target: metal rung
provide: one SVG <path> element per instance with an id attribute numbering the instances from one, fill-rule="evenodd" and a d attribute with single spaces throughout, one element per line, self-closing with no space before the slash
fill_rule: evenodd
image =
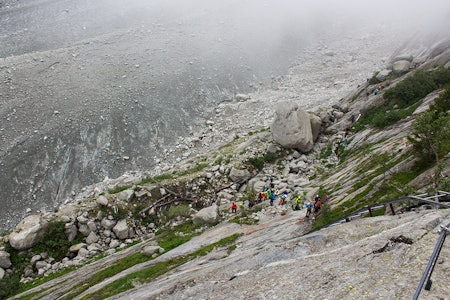
<path id="1" fill-rule="evenodd" d="M 442 229 L 443 230 L 448 231 L 446 232 L 450 233 L 450 229 L 444 225 L 440 225 L 440 226 Z"/>

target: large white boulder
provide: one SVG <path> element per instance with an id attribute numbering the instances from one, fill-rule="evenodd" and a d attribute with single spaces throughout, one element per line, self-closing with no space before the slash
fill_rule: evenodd
<path id="1" fill-rule="evenodd" d="M 218 207 L 215 203 L 212 206 L 202 209 L 194 216 L 193 220 L 194 224 L 209 225 L 213 225 L 217 224 L 218 220 L 219 220 Z"/>
<path id="2" fill-rule="evenodd" d="M 401 60 L 394 62 L 392 69 L 393 73 L 396 74 L 402 74 L 408 72 L 410 68 L 411 63 L 407 60 Z"/>
<path id="3" fill-rule="evenodd" d="M 292 102 L 281 102 L 276 109 L 275 114 L 274 122 L 272 123 L 271 130 L 274 140 L 286 148 L 293 148 L 303 152 L 308 152 L 312 150 L 314 145 L 314 141 L 318 136 L 320 132 L 321 121 L 320 117 L 312 115 L 300 109 L 296 103 Z"/>
<path id="4" fill-rule="evenodd" d="M 37 215 L 32 215 L 27 217 L 20 222 L 15 229 L 9 236 L 9 242 L 12 247 L 17 250 L 25 250 L 29 249 L 39 242 L 42 238 L 44 234 L 48 224 L 41 216 Z"/>

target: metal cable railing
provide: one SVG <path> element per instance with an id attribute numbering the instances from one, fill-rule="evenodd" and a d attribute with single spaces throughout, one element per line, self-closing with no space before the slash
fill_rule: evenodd
<path id="1" fill-rule="evenodd" d="M 444 243 L 447 235 L 450 233 L 450 222 L 447 226 L 441 225 L 441 232 L 438 240 L 429 261 L 427 265 L 418 287 L 413 297 L 413 300 L 417 300 L 421 291 L 425 283 L 425 290 L 430 290 L 432 283 L 431 276 Z"/>

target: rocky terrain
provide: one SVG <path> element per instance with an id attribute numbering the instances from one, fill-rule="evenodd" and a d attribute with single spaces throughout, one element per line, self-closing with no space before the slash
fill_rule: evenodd
<path id="1" fill-rule="evenodd" d="M 448 211 L 412 201 L 378 206 L 376 218 L 347 217 L 347 221 L 317 231 L 321 226 L 369 205 L 431 190 L 438 168 L 414 171 L 417 160 L 411 140 L 415 119 L 446 92 L 438 88 L 424 97 L 409 115 L 382 130 L 355 122 L 386 101 L 383 95 L 419 70 L 430 72 L 435 66 L 449 68 L 450 42 L 440 36 L 420 38 L 399 48 L 391 41 L 406 38 L 380 24 L 374 31 L 363 24 L 344 37 L 324 32 L 322 41 L 305 40 L 300 47 L 274 49 L 276 67 L 239 64 L 239 70 L 226 70 L 231 64 L 220 45 L 232 40 L 226 35 L 211 45 L 213 56 L 200 56 L 196 47 L 185 46 L 186 38 L 208 43 L 209 32 L 196 31 L 205 25 L 196 18 L 206 18 L 211 26 L 224 25 L 200 9 L 176 23 L 146 22 L 137 16 L 131 24 L 119 24 L 114 33 L 104 32 L 95 23 L 86 23 L 87 30 L 71 44 L 70 22 L 53 44 L 29 44 L 33 50 L 7 45 L 0 69 L 5 78 L 1 86 L 1 172 L 14 175 L 1 178 L 5 230 L 27 214 L 11 233 L 4 236 L 0 246 L 0 283 L 4 292 L 14 286 L 24 289 L 10 299 L 337 299 L 411 299 L 436 241 L 440 225 L 449 223 Z M 43 1 L 52 11 L 31 9 L 41 1 L 3 1 L 0 6 L 7 18 L 1 21 L 9 27 L 24 11 L 32 15 L 59 12 L 69 15 L 86 6 L 60 1 Z M 446 299 L 450 291 L 444 279 L 449 267 L 449 246 L 445 244 L 435 270 L 432 289 L 421 293 L 425 299 Z M 317 194 L 331 196 L 321 213 L 306 219 L 304 209 L 295 212 L 290 205 L 299 194 L 305 201 Z M 271 178 L 276 189 L 287 192 L 288 205 L 270 205 L 267 199 L 250 209 L 250 204 Z M 449 153 L 442 157 L 441 177 L 449 179 L 450 171 Z M 19 45 L 22 38 L 43 33 L 33 27 L 15 35 Z M 329 20 L 338 31 L 349 28 L 339 18 Z M 238 214 L 229 212 L 232 201 L 240 205 Z M 146 56 L 151 49 L 164 52 L 164 56 Z M 236 51 L 245 57 L 247 44 L 241 44 Z M 167 90 L 168 81 L 179 88 Z M 170 16 L 186 16 L 180 11 Z M 111 17 L 114 10 L 102 12 Z M 49 19 L 46 29 L 55 24 Z"/>
<path id="2" fill-rule="evenodd" d="M 49 276 L 62 269 L 74 266 L 78 269 L 11 298 L 31 297 L 35 299 L 91 299 L 110 295 L 112 299 L 226 299 L 230 297 L 242 299 L 277 299 L 281 298 L 310 299 L 335 298 L 358 299 L 409 299 L 413 295 L 435 243 L 440 226 L 449 222 L 448 210 L 436 210 L 429 206 L 416 207 L 408 214 L 400 203 L 393 209 L 401 214 L 393 215 L 390 207 L 384 206 L 384 216 L 354 220 L 317 231 L 309 232 L 321 218 L 306 218 L 304 209 L 297 211 L 291 209 L 290 203 L 297 194 L 311 200 L 317 193 L 330 193 L 331 199 L 326 206 L 337 211 L 343 207 L 343 216 L 376 200 L 388 200 L 397 175 L 412 169 L 414 158 L 407 137 L 411 135 L 415 116 L 425 111 L 444 91 L 436 90 L 422 99 L 412 115 L 383 130 L 367 127 L 363 130 L 350 130 L 344 157 L 338 157 L 332 149 L 344 139 L 346 130 L 354 125 L 351 120 L 383 101 L 383 94 L 365 93 L 379 86 L 366 83 L 337 103 L 306 113 L 294 101 L 278 102 L 270 128 L 245 133 L 236 131 L 237 136 L 208 153 L 178 163 L 155 178 L 139 173 L 132 173 L 87 187 L 73 201 L 61 206 L 57 212 L 31 216 L 23 220 L 15 230 L 3 240 L 16 250 L 32 255 L 20 279 L 23 284 L 40 275 Z M 411 70 L 432 68 L 444 64 L 447 69 L 450 53 L 447 41 L 443 42 L 419 56 L 400 55 L 393 58 L 379 76 L 381 85 L 390 81 L 390 89 L 411 75 Z M 55 219 L 62 223 L 65 235 L 72 244 L 61 261 L 45 252 L 37 253 L 31 250 Z M 423 292 L 426 298 L 446 298 L 450 292 L 443 278 L 448 270 L 448 245 L 445 244 L 433 277 L 433 289 Z M 271 176 L 277 189 L 289 192 L 288 205 L 270 206 L 267 200 L 248 210 L 249 201 L 268 183 Z M 187 234 L 176 228 L 190 220 L 199 227 L 195 230 L 199 235 L 176 247 L 161 246 L 158 235 L 171 228 L 179 238 Z M 405 185 L 417 192 L 425 192 L 433 183 L 433 168 L 410 179 Z M 101 280 L 93 279 L 99 274 L 122 264 L 125 259 L 136 255 L 151 257 L 120 270 Z M 257 106 L 259 93 L 239 96 L 240 102 L 221 104 L 224 113 L 236 106 Z M 142 282 L 137 279 L 148 270 L 168 263 L 175 264 L 161 276 Z M 13 273 L 12 259 L 6 249 L 0 252 L 0 266 L 5 278 Z M 236 239 L 231 246 L 215 246 L 202 255 L 196 253 L 227 238 Z M 127 278 L 132 282 L 121 295 L 112 285 Z M 237 217 L 229 211 L 231 201 L 240 201 L 244 205 Z M 446 178 L 450 173 L 450 161 L 447 154 L 442 174 Z M 211 137 L 225 123 L 210 122 Z M 392 72 L 398 75 L 391 80 L 380 76 Z M 172 219 L 166 216 L 179 208 Z M 397 187 L 403 196 L 408 190 Z"/>
<path id="3" fill-rule="evenodd" d="M 1 1 L 0 36 L 0 100 L 0 172 L 9 175 L 0 177 L 0 197 L 3 208 L 0 213 L 0 224 L 5 230 L 14 227 L 24 215 L 52 211 L 61 204 L 79 197 L 84 187 L 109 178 L 116 178 L 127 172 L 164 172 L 178 162 L 209 150 L 243 132 L 260 129 L 269 126 L 279 100 L 294 100 L 304 109 L 335 103 L 383 67 L 387 60 L 403 41 L 409 40 L 416 27 L 403 21 L 401 27 L 390 18 L 394 11 L 380 15 L 362 14 L 358 5 L 339 14 L 334 13 L 336 4 L 330 3 L 325 11 L 307 7 L 296 10 L 291 9 L 293 3 L 247 1 L 244 8 L 239 0 L 220 4 L 205 1 L 192 5 L 179 1 L 174 5 L 160 1 L 144 2 L 138 1 L 125 5 L 120 1 L 48 1 Z M 417 34 L 409 52 L 416 55 L 423 54 L 432 39 L 428 34 Z M 251 99 L 236 96 L 252 92 Z M 402 8 L 404 14 L 410 9 L 409 5 Z M 422 25 L 417 17 L 414 26 Z"/>

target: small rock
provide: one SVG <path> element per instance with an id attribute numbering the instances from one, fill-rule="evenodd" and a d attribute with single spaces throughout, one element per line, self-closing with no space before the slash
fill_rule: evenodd
<path id="1" fill-rule="evenodd" d="M 11 266 L 10 255 L 8 252 L 4 251 L 0 251 L 0 267 L 6 269 L 10 267 Z"/>
<path id="2" fill-rule="evenodd" d="M 160 249 L 162 249 L 161 247 L 157 246 L 147 246 L 143 248 L 141 253 L 145 256 L 150 257 L 151 257 L 155 254 L 161 253 Z"/>
<path id="3" fill-rule="evenodd" d="M 108 204 L 108 200 L 105 196 L 101 195 L 103 196 L 99 196 L 96 201 L 98 205 L 99 204 L 101 206 L 107 206 Z"/>

